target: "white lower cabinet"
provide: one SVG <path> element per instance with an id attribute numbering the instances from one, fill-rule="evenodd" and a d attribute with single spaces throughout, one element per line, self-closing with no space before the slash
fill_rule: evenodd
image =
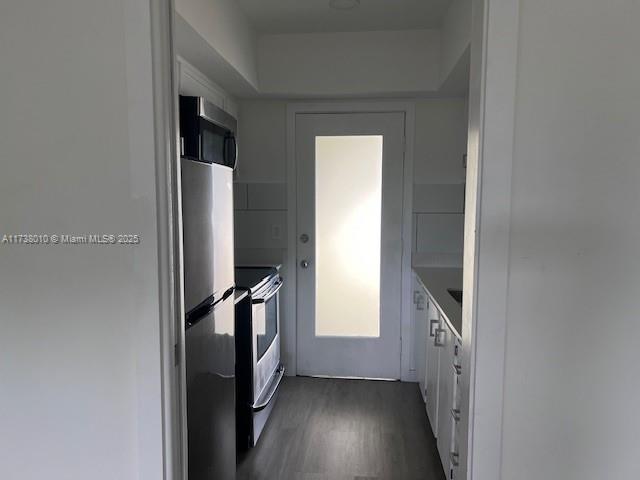
<path id="1" fill-rule="evenodd" d="M 454 480 L 458 478 L 458 472 L 460 445 L 460 440 L 462 437 L 460 433 L 461 403 L 460 398 L 461 392 L 460 387 L 460 383 L 462 372 L 461 362 L 462 352 L 462 345 L 460 340 L 454 336 L 454 346 L 453 369 L 454 377 L 453 386 L 452 417 L 453 423 L 450 462 L 449 480 Z"/>
<path id="2" fill-rule="evenodd" d="M 414 333 L 414 353 L 415 363 L 413 367 L 416 373 L 416 377 L 423 400 L 426 401 L 426 366 L 427 310 L 427 294 L 423 287 L 414 279 L 414 303 L 415 305 L 413 313 Z"/>
<path id="3" fill-rule="evenodd" d="M 440 327 L 435 330 L 434 344 L 440 349 L 438 403 L 437 446 L 444 469 L 448 472 L 450 464 L 452 448 L 454 423 L 454 383 L 455 379 L 454 362 L 454 335 L 445 322 L 441 322 Z"/>
<path id="4" fill-rule="evenodd" d="M 436 345 L 436 330 L 440 327 L 443 322 L 437 308 L 433 302 L 429 300 L 427 308 L 427 320 L 426 327 L 427 331 L 426 342 L 426 384 L 425 388 L 426 398 L 426 408 L 428 417 L 434 436 L 438 437 L 438 431 L 439 415 L 438 411 L 439 407 L 439 394 L 440 352 L 441 348 Z"/>
<path id="5" fill-rule="evenodd" d="M 414 345 L 415 369 L 421 392 L 425 401 L 428 419 L 433 433 L 437 440 L 437 448 L 447 479 L 454 480 L 458 478 L 459 451 L 459 442 L 462 437 L 459 432 L 460 412 L 460 384 L 462 372 L 461 365 L 462 347 L 460 339 L 456 336 L 444 316 L 421 283 L 417 282 L 414 285 L 414 320 L 416 340 Z"/>

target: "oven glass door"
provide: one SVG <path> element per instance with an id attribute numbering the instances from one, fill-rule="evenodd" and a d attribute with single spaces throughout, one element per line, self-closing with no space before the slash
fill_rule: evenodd
<path id="1" fill-rule="evenodd" d="M 264 303 L 264 314 L 261 320 L 256 324 L 257 350 L 257 361 L 260 361 L 269 348 L 278 333 L 278 299 L 279 295 L 274 295 Z"/>

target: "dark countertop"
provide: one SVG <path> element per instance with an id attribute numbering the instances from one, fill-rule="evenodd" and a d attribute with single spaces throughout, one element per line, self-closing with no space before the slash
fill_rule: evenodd
<path id="1" fill-rule="evenodd" d="M 234 304 L 236 304 L 243 300 L 248 294 L 247 290 L 236 289 L 234 293 Z"/>
<path id="2" fill-rule="evenodd" d="M 444 316 L 447 322 L 457 336 L 461 339 L 462 325 L 462 308 L 449 293 L 446 289 L 455 289 L 462 290 L 463 278 L 461 268 L 416 267 L 412 267 L 414 271 L 433 301 Z"/>

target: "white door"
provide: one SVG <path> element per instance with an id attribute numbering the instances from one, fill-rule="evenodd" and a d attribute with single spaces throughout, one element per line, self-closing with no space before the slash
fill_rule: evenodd
<path id="1" fill-rule="evenodd" d="M 295 148 L 297 175 L 297 253 L 298 271 L 297 320 L 298 324 L 297 347 L 298 373 L 302 375 L 396 379 L 400 379 L 401 331 L 401 287 L 403 174 L 405 113 L 345 113 L 341 114 L 297 114 Z"/>

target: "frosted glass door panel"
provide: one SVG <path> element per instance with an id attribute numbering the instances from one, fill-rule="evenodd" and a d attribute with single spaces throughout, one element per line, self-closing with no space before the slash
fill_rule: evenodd
<path id="1" fill-rule="evenodd" d="M 315 332 L 317 336 L 376 337 L 380 336 L 380 269 L 383 136 L 317 136 L 316 141 L 315 181 L 316 203 L 316 293 Z"/>

